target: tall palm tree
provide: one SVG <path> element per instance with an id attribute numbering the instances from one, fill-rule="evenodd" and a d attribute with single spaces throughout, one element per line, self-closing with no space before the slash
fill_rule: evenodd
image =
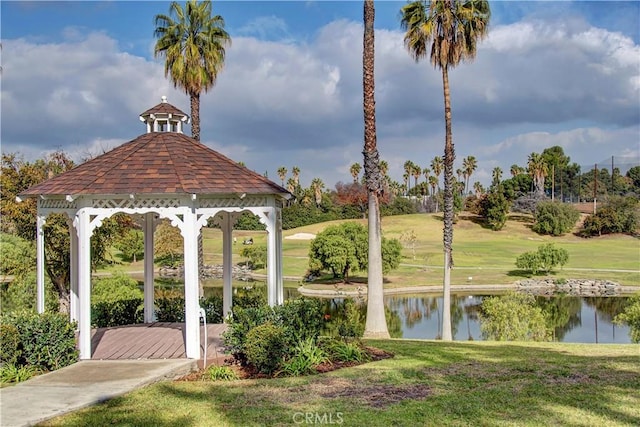
<path id="1" fill-rule="evenodd" d="M 154 55 L 165 59 L 165 77 L 169 76 L 175 87 L 181 87 L 190 98 L 192 129 L 193 139 L 200 140 L 200 95 L 202 91 L 206 92 L 214 86 L 219 73 L 223 68 L 225 57 L 225 47 L 231 45 L 231 38 L 224 28 L 225 24 L 224 19 L 219 15 L 212 16 L 212 1 L 204 1 L 199 3 L 195 0 L 188 0 L 183 10 L 181 5 L 175 1 L 171 3 L 168 15 L 161 14 L 155 15 L 155 27 L 154 36 L 158 39 L 154 48 Z"/>
<path id="2" fill-rule="evenodd" d="M 510 173 L 512 177 L 515 177 L 523 173 L 524 172 L 524 168 L 516 164 L 512 164 L 510 168 Z"/>
<path id="3" fill-rule="evenodd" d="M 325 186 L 323 182 L 320 178 L 314 178 L 311 183 L 311 188 L 314 194 L 315 202 L 316 202 L 316 206 L 320 206 L 322 202 L 322 190 L 323 190 Z"/>
<path id="4" fill-rule="evenodd" d="M 403 166 L 406 177 L 405 181 L 407 196 L 410 189 L 410 179 L 409 179 L 413 174 L 413 167 L 414 165 L 412 161 L 408 160 L 406 160 Z M 403 177 L 404 179 L 404 174 Z"/>
<path id="5" fill-rule="evenodd" d="M 383 297 L 383 285 L 381 235 L 381 228 L 379 198 L 383 190 L 383 177 L 380 171 L 380 163 L 377 145 L 375 105 L 374 56 L 374 21 L 375 13 L 373 0 L 365 0 L 363 10 L 364 25 L 363 46 L 363 98 L 364 132 L 364 179 L 368 195 L 368 285 L 367 310 L 364 337 L 369 338 L 390 338 L 386 321 Z"/>
<path id="6" fill-rule="evenodd" d="M 429 56 L 432 66 L 441 69 L 444 97 L 445 135 L 444 164 L 444 220 L 443 243 L 444 248 L 443 311 L 442 340 L 452 341 L 450 303 L 450 291 L 451 269 L 454 263 L 452 253 L 454 210 L 453 179 L 453 166 L 455 154 L 452 136 L 450 89 L 448 71 L 464 60 L 471 60 L 475 57 L 477 41 L 485 37 L 487 33 L 490 14 L 489 2 L 485 0 L 431 0 L 430 2 L 418 1 L 410 3 L 402 7 L 401 27 L 406 31 L 404 43 L 411 56 L 417 61 Z"/>
<path id="7" fill-rule="evenodd" d="M 435 156 L 433 160 L 431 162 L 431 168 L 438 181 L 438 192 L 439 190 L 439 176 L 441 175 L 443 168 L 443 161 L 442 157 L 438 156 Z"/>
<path id="8" fill-rule="evenodd" d="M 299 184 L 300 168 L 296 166 L 293 166 L 292 171 L 293 179 L 296 186 L 300 185 Z"/>
<path id="9" fill-rule="evenodd" d="M 418 185 L 418 180 L 421 176 L 422 175 L 422 171 L 420 167 L 414 164 L 413 165 L 412 170 L 412 174 L 414 178 L 414 187 L 417 187 Z"/>
<path id="10" fill-rule="evenodd" d="M 469 188 L 468 189 L 470 177 L 477 168 L 477 159 L 473 156 L 468 156 L 463 159 L 463 167 L 465 178 L 465 194 L 468 192 Z"/>
<path id="11" fill-rule="evenodd" d="M 548 174 L 548 168 L 543 156 L 541 154 L 533 152 L 529 155 L 527 164 L 529 173 L 532 177 L 534 181 L 535 193 L 539 196 L 544 196 L 544 191 L 545 179 Z"/>
<path id="12" fill-rule="evenodd" d="M 438 184 L 437 176 L 431 175 L 428 177 L 428 181 L 431 188 L 431 196 L 434 196 L 435 194 L 436 187 Z M 436 212 L 437 210 L 437 200 L 436 202 Z"/>
<path id="13" fill-rule="evenodd" d="M 425 178 L 425 182 L 428 184 L 431 171 L 428 167 L 424 167 L 422 170 L 422 172 Z"/>
<path id="14" fill-rule="evenodd" d="M 473 188 L 477 198 L 478 198 L 484 193 L 484 189 L 482 185 L 479 181 L 477 181 L 473 184 Z"/>
<path id="15" fill-rule="evenodd" d="M 360 164 L 356 162 L 350 166 L 350 174 L 352 175 L 354 183 L 357 183 L 359 174 L 360 173 L 362 168 Z"/>
<path id="16" fill-rule="evenodd" d="M 492 171 L 492 187 L 496 187 L 501 184 L 500 183 L 502 179 L 503 170 L 499 167 L 495 167 Z"/>
<path id="17" fill-rule="evenodd" d="M 284 188 L 284 181 L 288 172 L 286 167 L 282 166 L 278 168 L 277 172 L 280 179 L 281 179 L 282 185 Z"/>

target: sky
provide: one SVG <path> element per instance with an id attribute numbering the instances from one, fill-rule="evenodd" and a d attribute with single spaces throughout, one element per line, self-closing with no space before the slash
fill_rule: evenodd
<path id="1" fill-rule="evenodd" d="M 453 134 L 456 153 L 455 167 L 460 169 L 464 156 L 475 156 L 478 166 L 470 180 L 489 185 L 493 168 L 500 167 L 506 179 L 512 164 L 526 166 L 528 155 L 558 144 L 584 171 L 597 163 L 610 165 L 612 156 L 623 169 L 640 164 L 640 1 L 493 1 L 488 37 L 479 44 L 476 59 L 450 70 Z M 233 43 L 227 48 L 225 66 L 213 89 L 201 95 L 201 141 L 208 146 L 279 183 L 277 169 L 299 167 L 302 186 L 319 177 L 330 190 L 338 181 L 351 182 L 350 165 L 363 162 L 362 59 L 362 1 L 213 1 L 213 12 L 222 16 Z M 29 162 L 61 149 L 77 161 L 99 155 L 146 132 L 138 114 L 159 103 L 164 94 L 170 103 L 190 115 L 189 97 L 165 78 L 163 59 L 154 59 L 154 15 L 169 12 L 169 1 L 1 1 L 0 6 L 1 63 L 0 140 L 2 153 L 16 153 Z M 390 178 L 402 183 L 403 163 L 408 160 L 427 168 L 434 156 L 443 156 L 445 128 L 441 72 L 425 61 L 416 63 L 404 48 L 398 13 L 405 2 L 377 0 L 376 9 L 375 59 L 377 140 L 381 158 L 388 162 Z"/>

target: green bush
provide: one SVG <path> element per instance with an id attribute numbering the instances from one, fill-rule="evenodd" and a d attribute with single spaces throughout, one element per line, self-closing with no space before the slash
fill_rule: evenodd
<path id="1" fill-rule="evenodd" d="M 625 308 L 623 312 L 617 315 L 614 321 L 619 324 L 628 324 L 630 329 L 629 332 L 631 341 L 635 343 L 640 343 L 640 293 L 630 298 L 629 304 Z"/>
<path id="2" fill-rule="evenodd" d="M 214 324 L 223 323 L 223 300 L 222 296 L 218 295 L 214 295 L 209 297 L 204 298 L 204 297 L 200 299 L 200 307 L 204 309 L 206 314 L 206 321 L 210 324 Z"/>
<path id="3" fill-rule="evenodd" d="M 185 303 L 183 295 L 176 291 L 157 291 L 155 297 L 155 313 L 158 322 L 169 322 L 174 323 L 184 322 L 184 317 Z"/>
<path id="4" fill-rule="evenodd" d="M 19 345 L 20 343 L 20 338 L 18 330 L 14 325 L 2 323 L 4 324 L 0 324 L 0 363 L 5 364 L 12 365 L 16 364 L 20 355 Z"/>
<path id="5" fill-rule="evenodd" d="M 330 361 L 323 349 L 316 344 L 316 340 L 309 338 L 301 341 L 297 344 L 291 357 L 283 363 L 282 368 L 283 373 L 289 376 L 298 376 L 317 373 L 316 367 L 321 364 Z"/>
<path id="6" fill-rule="evenodd" d="M 343 362 L 350 362 L 363 363 L 369 361 L 370 357 L 368 352 L 364 350 L 359 342 L 349 341 L 345 341 L 332 339 L 322 343 L 323 347 L 329 355 L 332 360 Z"/>
<path id="7" fill-rule="evenodd" d="M 256 368 L 259 372 L 267 374 L 272 374 L 281 367 L 286 351 L 286 345 L 287 345 L 284 328 L 276 326 L 270 322 L 252 328 L 246 335 L 245 351 L 247 362 Z"/>
<path id="8" fill-rule="evenodd" d="M 561 248 L 555 248 L 554 244 L 550 243 L 550 244 L 541 245 L 536 252 L 527 252 L 518 256 L 516 260 L 516 267 L 520 269 L 529 271 L 534 275 L 541 271 L 542 272 L 549 272 L 558 265 L 563 266 L 568 262 L 569 257 L 568 250 Z"/>
<path id="9" fill-rule="evenodd" d="M 123 273 L 117 273 L 112 276 L 99 279 L 95 281 L 92 291 L 92 300 L 91 309 L 92 325 L 95 327 L 109 327 L 123 325 L 134 324 L 143 322 L 143 292 L 139 289 L 137 281 L 128 276 Z"/>
<path id="10" fill-rule="evenodd" d="M 635 233 L 640 223 L 640 203 L 636 197 L 612 197 L 603 206 L 599 208 L 595 215 L 590 215 L 585 219 L 581 233 L 584 236 L 592 236 L 615 233 Z"/>
<path id="11" fill-rule="evenodd" d="M 3 313 L 7 313 L 15 311 L 31 310 L 36 311 L 37 294 L 36 277 L 35 271 L 30 271 L 16 275 L 10 283 L 3 285 L 0 294 L 0 305 Z M 45 310 L 48 312 L 59 312 L 59 303 L 58 296 L 48 278 L 45 274 Z"/>
<path id="12" fill-rule="evenodd" d="M 232 310 L 232 317 L 228 324 L 228 328 L 223 334 L 224 345 L 233 356 L 237 360 L 241 363 L 246 363 L 245 347 L 247 334 L 253 328 L 264 323 L 274 320 L 275 317 L 273 309 L 267 305 L 258 307 L 251 307 L 245 308 L 234 306 Z"/>
<path id="13" fill-rule="evenodd" d="M 18 330 L 20 342 L 18 348 L 20 353 L 16 364 L 23 366 L 32 366 L 39 370 L 48 371 L 55 370 L 71 364 L 78 360 L 78 352 L 76 348 L 75 324 L 70 323 L 65 315 L 58 313 L 46 313 L 38 314 L 30 312 L 16 312 L 3 316 L 2 323 L 13 325 Z"/>
<path id="14" fill-rule="evenodd" d="M 229 381 L 238 379 L 238 376 L 235 371 L 228 366 L 219 366 L 215 365 L 207 368 L 207 375 L 211 381 Z"/>
<path id="15" fill-rule="evenodd" d="M 323 331 L 329 336 L 345 338 L 359 338 L 363 335 L 365 327 L 365 317 L 357 302 L 352 299 L 346 299 L 335 308 L 330 310 L 327 308 L 326 320 L 328 320 Z"/>
<path id="16" fill-rule="evenodd" d="M 510 292 L 505 295 L 486 298 L 482 301 L 481 310 L 479 314 L 482 334 L 485 339 L 501 341 L 550 341 L 551 332 L 547 325 L 546 320 L 541 308 L 535 305 L 535 297 L 529 294 Z"/>
<path id="17" fill-rule="evenodd" d="M 532 230 L 540 234 L 559 236 L 571 231 L 580 217 L 580 213 L 576 208 L 569 204 L 557 202 L 544 201 L 537 204 L 534 216 L 535 221 Z"/>
<path id="18" fill-rule="evenodd" d="M 502 229 L 506 223 L 508 214 L 510 207 L 510 203 L 503 194 L 502 192 L 494 191 L 487 194 L 482 195 L 479 202 L 479 214 L 484 218 L 485 222 L 489 228 L 495 231 L 498 231 Z"/>
<path id="19" fill-rule="evenodd" d="M 39 372 L 37 368 L 32 366 L 19 366 L 12 364 L 5 364 L 0 367 L 0 382 L 5 383 L 17 383 L 25 381 L 36 375 Z"/>
<path id="20" fill-rule="evenodd" d="M 266 265 L 267 257 L 267 247 L 264 245 L 250 245 L 243 248 L 240 255 L 243 257 L 248 259 L 251 269 L 257 269 L 262 268 Z"/>

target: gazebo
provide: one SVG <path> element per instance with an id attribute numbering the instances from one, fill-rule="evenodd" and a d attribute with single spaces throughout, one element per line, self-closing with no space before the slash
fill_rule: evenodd
<path id="1" fill-rule="evenodd" d="M 18 198 L 37 198 L 37 305 L 39 313 L 44 311 L 45 221 L 49 214 L 62 213 L 68 216 L 71 239 L 70 319 L 78 322 L 80 359 L 91 359 L 91 268 L 90 237 L 102 221 L 119 212 L 133 215 L 140 220 L 144 235 L 144 322 L 149 323 L 154 320 L 154 291 L 153 236 L 158 219 L 166 218 L 180 230 L 184 243 L 185 348 L 187 358 L 200 359 L 200 338 L 198 236 L 210 218 L 221 228 L 223 243 L 223 313 L 228 315 L 232 304 L 232 229 L 237 218 L 243 210 L 255 214 L 267 228 L 267 284 L 268 302 L 271 306 L 283 303 L 282 254 L 282 205 L 291 195 L 286 189 L 182 133 L 184 123 L 188 122 L 188 116 L 162 98 L 162 102 L 141 114 L 140 119 L 146 126 L 146 133 L 106 153 L 24 191 Z"/>

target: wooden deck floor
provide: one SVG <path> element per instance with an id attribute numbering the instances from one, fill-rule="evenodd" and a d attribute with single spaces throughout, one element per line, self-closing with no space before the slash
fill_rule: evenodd
<path id="1" fill-rule="evenodd" d="M 99 328 L 92 330 L 91 346 L 92 350 L 92 359 L 99 360 L 146 359 L 173 359 L 186 358 L 184 334 L 184 323 L 150 323 L 104 328 Z M 222 334 L 228 326 L 224 324 L 212 324 L 207 326 L 207 355 L 208 363 L 224 357 L 223 352 Z M 204 326 L 201 326 L 201 357 L 203 357 L 204 345 Z"/>

